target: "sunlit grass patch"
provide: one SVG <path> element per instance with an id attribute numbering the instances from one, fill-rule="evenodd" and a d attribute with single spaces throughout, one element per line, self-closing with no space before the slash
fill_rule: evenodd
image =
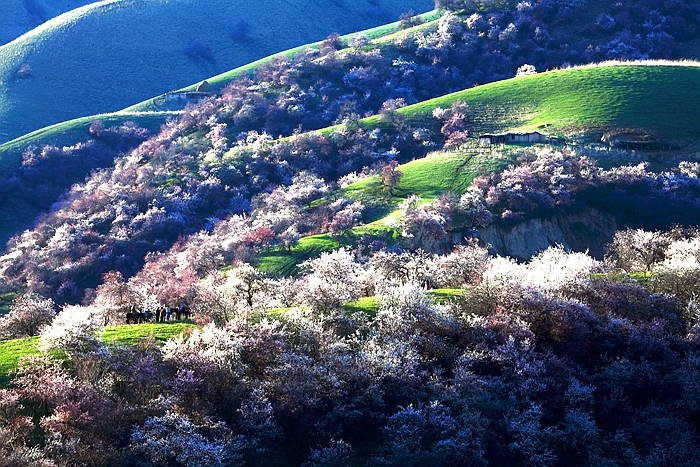
<path id="1" fill-rule="evenodd" d="M 10 380 L 10 376 L 11 372 L 17 369 L 18 362 L 21 357 L 38 354 L 39 337 L 26 338 L 0 341 L 0 388 L 6 387 Z"/>
<path id="2" fill-rule="evenodd" d="M 101 333 L 100 337 L 103 342 L 110 345 L 132 345 L 137 343 L 141 340 L 152 336 L 157 340 L 163 342 L 169 339 L 177 336 L 196 326 L 192 321 L 179 321 L 181 322 L 135 324 L 114 326 L 109 326 Z"/>
<path id="3" fill-rule="evenodd" d="M 461 91 L 400 109 L 410 122 L 430 118 L 433 108 L 448 107 L 455 101 L 460 100 L 469 104 L 474 120 L 473 130 L 482 131 L 530 130 L 546 128 L 546 132 L 586 131 L 609 127 L 642 128 L 667 138 L 700 137 L 700 128 L 690 116 L 695 115 L 700 104 L 700 93 L 695 92 L 700 84 L 700 67 L 694 62 L 657 62 L 611 63 L 550 71 L 496 82 Z"/>
<path id="4" fill-rule="evenodd" d="M 352 301 L 348 303 L 343 306 L 343 310 L 347 313 L 353 313 L 360 312 L 365 314 L 371 318 L 375 317 L 381 306 L 381 300 L 377 297 L 374 296 L 370 297 L 362 297 L 356 300 Z"/>
<path id="5" fill-rule="evenodd" d="M 326 234 L 320 234 L 301 238 L 298 244 L 291 248 L 291 251 L 281 247 L 268 249 L 260 253 L 256 267 L 265 272 L 286 276 L 294 276 L 299 274 L 299 264 L 306 260 L 319 256 L 323 252 L 331 252 L 339 247 L 338 240 L 332 238 Z"/>
<path id="6" fill-rule="evenodd" d="M 464 300 L 464 289 L 458 288 L 444 288 L 440 289 L 433 289 L 426 291 L 427 295 L 431 297 L 436 303 L 441 304 L 445 304 L 449 303 L 454 304 L 461 304 Z"/>

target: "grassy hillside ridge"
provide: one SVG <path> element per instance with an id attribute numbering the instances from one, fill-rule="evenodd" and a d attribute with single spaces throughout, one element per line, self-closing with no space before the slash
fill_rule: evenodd
<path id="1" fill-rule="evenodd" d="M 114 111 L 145 99 L 253 61 L 279 50 L 320 40 L 332 32 L 348 33 L 396 20 L 399 14 L 411 8 L 425 12 L 433 7 L 433 1 L 416 0 L 410 4 L 397 0 L 343 2 L 327 3 L 316 0 L 278 3 L 271 0 L 256 2 L 205 0 L 187 0 L 159 1 L 107 0 L 74 10 L 51 20 L 0 49 L 0 141 L 6 141 L 46 125 L 81 116 Z M 18 78 L 17 72 L 24 63 L 32 70 L 26 78 Z M 87 44 L 85 38 L 94 38 Z"/>
<path id="2" fill-rule="evenodd" d="M 251 74 L 261 66 L 283 57 L 292 58 L 302 51 L 310 48 L 316 50 L 320 48 L 321 41 L 317 41 L 270 55 L 255 61 L 205 79 L 215 90 L 219 90 L 238 77 Z M 380 44 L 393 37 L 399 30 L 399 22 L 393 22 L 388 24 L 340 36 L 343 43 L 347 45 L 348 41 L 354 36 L 361 34 L 367 36 L 371 44 Z M 164 95 L 160 95 L 126 108 L 122 112 L 143 111 L 157 111 L 162 109 L 162 104 L 158 103 Z M 420 27 L 435 26 L 443 12 L 435 10 L 418 15 L 425 22 Z M 190 91 L 195 90 L 202 80 L 182 88 L 175 91 Z"/>
<path id="3" fill-rule="evenodd" d="M 411 121 L 417 124 L 429 119 L 435 107 L 449 107 L 453 101 L 463 101 L 470 105 L 474 122 L 473 129 L 481 131 L 523 130 L 539 129 L 547 133 L 565 134 L 569 132 L 598 131 L 611 127 L 636 128 L 654 132 L 662 137 L 673 138 L 700 137 L 700 128 L 696 123 L 697 110 L 700 103 L 700 63 L 689 62 L 652 61 L 628 63 L 609 63 L 544 72 L 487 84 L 409 106 L 399 110 Z M 366 125 L 376 124 L 377 116 L 365 120 Z"/>
<path id="4" fill-rule="evenodd" d="M 52 18 L 60 15 L 73 9 L 95 2 L 94 0 L 3 0 L 3 13 L 0 17 L 0 45 L 7 43 L 17 38 Z"/>
<path id="5" fill-rule="evenodd" d="M 660 138 L 700 138 L 700 128 L 696 123 L 697 110 L 700 103 L 700 62 L 688 61 L 640 61 L 636 62 L 609 62 L 549 71 L 504 80 L 467 89 L 407 106 L 397 110 L 414 126 L 430 126 L 437 123 L 431 112 L 438 107 L 448 108 L 458 100 L 468 104 L 471 112 L 470 135 L 475 138 L 481 133 L 491 132 L 539 130 L 551 136 L 566 136 L 574 133 L 600 137 L 605 130 L 625 128 L 652 132 Z M 391 123 L 382 121 L 379 114 L 359 120 L 362 129 L 391 128 Z M 337 125 L 317 130 L 324 135 L 329 135 L 341 126 Z"/>
<path id="6" fill-rule="evenodd" d="M 627 63 L 606 63 L 545 72 L 487 84 L 408 106 L 400 110 L 410 122 L 418 125 L 432 119 L 431 114 L 436 107 L 449 107 L 452 102 L 460 100 L 467 102 L 473 111 L 474 124 L 471 129 L 476 131 L 529 130 L 537 129 L 560 134 L 573 131 L 599 130 L 607 126 L 613 126 L 646 129 L 670 138 L 698 137 L 698 128 L 692 116 L 700 99 L 700 93 L 696 92 L 700 79 L 700 62 L 651 61 Z M 17 153 L 30 144 L 68 144 L 79 133 L 71 134 L 74 129 L 82 133 L 86 123 L 96 119 L 115 124 L 130 120 L 150 129 L 170 117 L 177 116 L 180 112 L 151 110 L 155 98 L 117 112 L 78 118 L 46 127 L 0 145 L 0 159 L 8 153 Z M 279 55 L 275 55 L 211 78 L 211 82 L 220 86 Z M 362 120 L 363 128 L 389 126 L 374 116 Z M 323 134 L 332 132 L 336 126 L 320 130 Z M 284 52 L 292 55 L 303 48 L 297 48 Z"/>
<path id="7" fill-rule="evenodd" d="M 93 120 L 103 120 L 106 125 L 119 124 L 125 121 L 132 121 L 143 127 L 154 130 L 168 118 L 175 117 L 182 113 L 178 110 L 167 110 L 168 106 L 161 103 L 164 95 L 161 94 L 118 111 L 81 117 L 58 123 L 36 130 L 7 142 L 0 144 L 0 166 L 8 161 L 8 154 L 16 156 L 24 151 L 29 145 L 42 146 L 48 144 L 60 145 L 65 144 L 73 144 L 84 138 L 85 130 Z M 216 90 L 221 89 L 232 80 L 244 75 L 253 73 L 257 68 L 280 57 L 293 57 L 303 50 L 310 48 L 318 48 L 321 42 L 315 42 L 276 53 L 234 69 L 205 79 Z M 389 24 L 342 36 L 341 39 L 346 43 L 352 37 L 359 33 L 364 34 L 375 43 L 388 35 L 390 38 L 398 29 L 398 21 Z M 435 10 L 419 15 L 428 24 L 433 23 L 441 16 L 441 12 Z M 202 80 L 198 82 L 177 90 L 182 91 L 193 90 Z"/>
<path id="8" fill-rule="evenodd" d="M 17 159 L 28 146 L 35 146 L 54 145 L 58 146 L 69 145 L 85 140 L 89 137 L 88 130 L 92 122 L 99 120 L 104 122 L 106 126 L 115 126 L 130 121 L 153 132 L 157 132 L 166 119 L 179 116 L 178 112 L 160 111 L 162 112 L 122 112 L 82 117 L 52 125 L 32 132 L 0 145 L 0 168 L 9 166 L 17 163 Z"/>

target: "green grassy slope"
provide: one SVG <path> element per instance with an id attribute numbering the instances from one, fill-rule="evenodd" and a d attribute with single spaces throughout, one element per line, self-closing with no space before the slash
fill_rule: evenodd
<path id="1" fill-rule="evenodd" d="M 46 145 L 53 145 L 60 146 L 71 145 L 89 138 L 89 127 L 94 120 L 102 120 L 107 127 L 120 125 L 128 121 L 132 121 L 152 132 L 157 132 L 162 124 L 170 117 L 176 117 L 180 113 L 163 111 L 161 112 L 122 112 L 82 117 L 42 128 L 0 145 L 0 169 L 16 164 L 19 156 L 27 147 L 32 145 L 40 147 Z"/>
<path id="2" fill-rule="evenodd" d="M 425 158 L 415 160 L 400 166 L 403 175 L 398 185 L 395 189 L 392 202 L 396 203 L 411 195 L 417 195 L 426 200 L 434 199 L 446 191 L 450 191 L 457 195 L 463 194 L 480 171 L 492 172 L 501 168 L 508 159 L 500 154 L 465 151 L 440 151 L 431 153 Z M 376 175 L 354 183 L 343 190 L 345 196 L 367 203 L 387 196 L 386 189 L 382 187 L 380 177 Z"/>
<path id="3" fill-rule="evenodd" d="M 17 369 L 18 360 L 22 357 L 38 354 L 39 337 L 16 339 L 4 341 L 0 341 L 0 388 L 6 387 L 10 380 L 10 373 Z"/>
<path id="4" fill-rule="evenodd" d="M 663 138 L 700 138 L 700 126 L 696 123 L 700 112 L 700 62 L 651 61 L 630 63 L 607 63 L 545 72 L 486 84 L 407 106 L 399 110 L 410 124 L 416 126 L 436 124 L 431 112 L 438 107 L 449 108 L 454 101 L 463 101 L 469 105 L 472 119 L 469 130 L 473 137 L 486 132 L 538 130 L 549 135 L 564 136 L 576 133 L 597 136 L 608 129 L 631 128 L 652 132 Z M 390 123 L 381 121 L 378 115 L 360 120 L 363 129 L 390 128 Z M 339 126 L 332 126 L 319 131 L 326 136 Z"/>
<path id="5" fill-rule="evenodd" d="M 142 339 L 152 336 L 157 340 L 162 342 L 177 335 L 196 325 L 184 322 L 175 322 L 171 323 L 127 325 L 106 327 L 101 336 L 102 341 L 109 345 L 133 345 Z M 34 337 L 0 341 L 0 388 L 6 387 L 10 380 L 10 373 L 17 369 L 18 362 L 21 357 L 39 354 L 39 337 Z"/>
<path id="6" fill-rule="evenodd" d="M 296 276 L 301 272 L 298 265 L 305 260 L 317 257 L 323 252 L 329 252 L 343 245 L 354 246 L 355 239 L 365 233 L 375 234 L 392 231 L 391 222 L 394 217 L 397 205 L 410 195 L 417 195 L 427 201 L 435 198 L 448 191 L 458 196 L 464 193 L 474 178 L 482 172 L 493 172 L 501 169 L 514 161 L 508 150 L 498 152 L 444 151 L 432 153 L 426 158 L 415 160 L 400 166 L 403 176 L 395 191 L 395 195 L 390 199 L 381 184 L 379 176 L 372 176 L 355 183 L 340 191 L 342 195 L 362 202 L 365 206 L 363 213 L 364 224 L 353 229 L 353 236 L 339 241 L 324 234 L 303 237 L 290 251 L 280 248 L 274 248 L 261 252 L 256 267 L 266 272 L 286 276 Z"/>
<path id="7" fill-rule="evenodd" d="M 47 144 L 60 145 L 68 145 L 83 140 L 90 123 L 94 120 L 102 120 L 106 125 L 119 124 L 125 121 L 133 121 L 143 127 L 155 130 L 168 118 L 180 115 L 182 110 L 168 110 L 171 105 L 164 103 L 161 94 L 118 111 L 81 117 L 53 124 L 0 144 L 0 165 L 13 163 L 29 145 L 42 146 Z M 261 66 L 281 57 L 291 57 L 308 48 L 319 48 L 321 42 L 315 42 L 276 53 L 206 79 L 214 89 L 221 89 L 238 77 L 252 73 Z M 392 37 L 398 30 L 398 21 L 361 31 L 374 43 L 379 43 L 386 37 Z M 424 25 L 436 24 L 442 13 L 435 11 L 431 11 L 420 15 L 426 23 Z M 193 90 L 201 81 L 179 89 L 180 91 Z M 359 33 L 355 32 L 340 37 L 346 43 L 353 36 Z"/>
<path id="8" fill-rule="evenodd" d="M 595 132 L 610 128 L 637 128 L 654 132 L 665 138 L 700 137 L 700 127 L 697 123 L 700 106 L 700 64 L 679 64 L 668 62 L 657 64 L 651 62 L 646 64 L 614 64 L 558 70 L 506 80 L 473 88 L 407 107 L 401 110 L 409 120 L 419 124 L 430 117 L 432 110 L 437 107 L 449 107 L 453 101 L 462 100 L 469 104 L 475 121 L 473 129 L 483 131 L 497 131 L 516 129 L 544 129 L 544 133 L 562 133 L 582 131 Z M 366 125 L 374 125 L 377 117 L 366 120 Z"/>
<path id="9" fill-rule="evenodd" d="M 175 0 L 163 1 L 105 0 L 72 11 L 55 18 L 10 43 L 0 47 L 0 141 L 7 141 L 47 125 L 81 116 L 114 111 L 164 92 L 182 87 L 287 48 L 320 40 L 332 32 L 348 33 L 396 20 L 399 14 L 410 8 L 425 12 L 433 7 L 432 0 L 367 0 L 326 2 L 322 0 L 299 0 L 284 2 L 269 0 L 250 2 L 239 0 Z M 17 72 L 22 64 L 30 65 L 31 72 L 27 78 L 18 78 Z M 237 38 L 238 24 L 248 24 L 248 32 L 244 40 Z"/>
<path id="10" fill-rule="evenodd" d="M 269 249 L 261 253 L 255 266 L 262 271 L 283 276 L 295 276 L 300 273 L 299 264 L 306 260 L 320 256 L 324 252 L 329 252 L 338 248 L 340 243 L 336 240 L 325 234 L 302 237 L 298 244 L 289 251 L 283 248 L 279 248 Z"/>
<path id="11" fill-rule="evenodd" d="M 168 105 L 162 103 L 162 94 L 115 112 L 91 115 L 53 124 L 31 132 L 0 145 L 0 166 L 14 162 L 29 145 L 42 146 L 47 144 L 60 145 L 73 144 L 84 139 L 86 134 L 86 130 L 91 122 L 98 119 L 103 121 L 108 125 L 121 123 L 125 121 L 133 121 L 143 127 L 155 130 L 168 118 L 178 116 L 181 112 L 177 110 L 168 110 Z M 206 79 L 214 89 L 220 89 L 236 78 L 244 75 L 253 73 L 257 68 L 282 56 L 291 57 L 308 48 L 319 48 L 320 41 L 276 53 L 244 65 Z M 361 31 L 374 42 L 381 42 L 384 37 L 392 37 L 398 29 L 398 22 L 394 22 L 381 26 Z M 442 14 L 434 10 L 421 15 L 427 25 L 435 22 Z M 181 90 L 193 90 L 201 81 L 178 89 Z M 357 32 L 340 37 L 346 42 Z"/>
<path id="12" fill-rule="evenodd" d="M 473 118 L 472 134 L 482 131 L 541 129 L 546 132 L 559 133 L 578 131 L 594 131 L 612 127 L 636 128 L 650 130 L 666 138 L 700 137 L 700 126 L 695 122 L 700 102 L 700 65 L 666 62 L 662 64 L 614 64 L 558 70 L 487 84 L 409 106 L 399 110 L 415 125 L 433 121 L 431 115 L 435 107 L 448 107 L 456 100 L 466 101 L 472 110 Z M 131 119 L 142 126 L 154 129 L 168 117 L 176 116 L 178 112 L 158 111 L 150 99 L 118 112 L 81 118 L 49 126 L 0 145 L 0 160 L 10 153 L 16 154 L 29 144 L 70 144 L 72 138 L 84 135 L 84 130 L 93 119 L 101 119 L 115 124 Z M 212 78 L 220 86 L 277 56 L 277 54 Z M 363 128 L 387 126 L 375 116 L 362 120 Z M 296 48 L 283 53 L 293 54 L 302 48 Z M 334 127 L 320 131 L 330 133 Z"/>
<path id="13" fill-rule="evenodd" d="M 661 66 L 639 65 L 620 65 L 576 68 L 537 74 L 485 85 L 406 107 L 400 110 L 408 120 L 417 125 L 433 123 L 432 111 L 437 107 L 449 107 L 456 99 L 468 102 L 475 121 L 471 129 L 473 133 L 519 129 L 537 129 L 550 134 L 565 134 L 582 131 L 597 133 L 613 128 L 637 128 L 653 132 L 664 138 L 700 138 L 700 127 L 697 123 L 700 106 L 700 66 L 665 65 Z M 343 190 L 344 195 L 362 202 L 367 206 L 363 216 L 366 224 L 353 230 L 355 234 L 388 230 L 397 205 L 409 195 L 415 194 L 428 201 L 448 191 L 460 196 L 478 174 L 485 172 L 494 172 L 513 162 L 512 152 L 507 149 L 496 152 L 450 151 L 431 153 L 425 158 L 412 161 L 400 167 L 404 174 L 391 200 L 376 175 L 355 183 Z M 258 266 L 264 270 L 285 275 L 298 273 L 297 263 L 334 248 L 333 242 L 325 236 L 304 237 L 291 253 L 274 249 L 262 254 Z M 362 120 L 363 128 L 386 126 L 377 116 Z"/>

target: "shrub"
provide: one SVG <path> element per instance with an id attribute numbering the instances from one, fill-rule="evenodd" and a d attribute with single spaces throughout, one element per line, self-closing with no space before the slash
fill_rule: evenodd
<path id="1" fill-rule="evenodd" d="M 101 327 L 102 320 L 99 312 L 95 307 L 72 306 L 65 306 L 48 327 L 44 328 L 41 334 L 40 350 L 46 351 L 55 349 L 64 351 L 69 355 L 76 355 L 97 350 L 101 345 L 96 336 Z"/>
<path id="2" fill-rule="evenodd" d="M 17 72 L 17 77 L 21 79 L 24 79 L 30 77 L 32 72 L 30 65 L 26 63 L 23 63 L 20 67 Z"/>
<path id="3" fill-rule="evenodd" d="M 36 335 L 45 326 L 51 323 L 56 314 L 54 301 L 50 299 L 46 299 L 35 293 L 29 292 L 22 295 L 17 296 L 14 301 L 8 314 L 0 318 L 0 338 L 5 339 L 12 339 L 22 337 L 30 337 Z"/>
<path id="4" fill-rule="evenodd" d="M 323 253 L 316 259 L 309 260 L 301 264 L 302 269 L 309 272 L 298 283 L 297 301 L 307 305 L 316 311 L 327 312 L 340 309 L 342 305 L 360 296 L 362 288 L 362 268 L 350 251 L 343 248 L 330 253 Z"/>
<path id="5" fill-rule="evenodd" d="M 234 42 L 246 42 L 248 39 L 251 27 L 249 22 L 244 19 L 239 19 L 233 26 L 230 35 Z"/>
<path id="6" fill-rule="evenodd" d="M 382 168 L 381 174 L 382 180 L 385 187 L 387 187 L 390 197 L 393 197 L 394 193 L 394 189 L 398 186 L 403 175 L 403 172 L 399 169 L 399 165 L 397 161 L 391 161 Z"/>
<path id="7" fill-rule="evenodd" d="M 402 13 L 399 17 L 399 29 L 401 30 L 410 28 L 414 26 L 422 24 L 422 19 L 416 15 L 415 10 L 411 9 L 407 13 Z"/>
<path id="8" fill-rule="evenodd" d="M 214 58 L 213 53 L 210 46 L 206 45 L 200 39 L 196 39 L 189 43 L 184 49 L 185 55 L 192 59 L 197 60 L 203 60 L 209 62 L 214 62 Z"/>
<path id="9" fill-rule="evenodd" d="M 209 439 L 200 432 L 205 430 L 224 431 L 224 426 L 198 426 L 185 415 L 170 412 L 165 415 L 147 418 L 142 426 L 136 426 L 131 436 L 131 449 L 142 454 L 153 462 L 166 465 L 181 465 L 189 467 L 223 467 L 226 456 L 225 445 L 219 441 Z"/>

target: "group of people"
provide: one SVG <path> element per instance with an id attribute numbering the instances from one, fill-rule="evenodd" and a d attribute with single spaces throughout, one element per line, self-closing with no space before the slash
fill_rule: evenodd
<path id="1" fill-rule="evenodd" d="M 190 313 L 190 308 L 186 306 L 180 306 L 173 308 L 167 305 L 159 308 L 154 311 L 148 310 L 139 310 L 135 305 L 131 305 L 125 316 L 126 320 L 126 324 L 134 324 L 151 322 L 160 323 L 164 323 L 174 319 L 176 320 L 189 319 Z"/>

